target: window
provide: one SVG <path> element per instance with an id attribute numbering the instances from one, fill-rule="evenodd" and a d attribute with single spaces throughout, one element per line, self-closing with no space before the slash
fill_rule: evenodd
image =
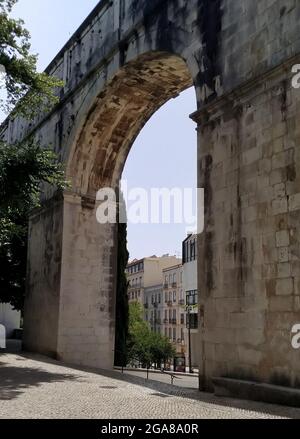
<path id="1" fill-rule="evenodd" d="M 176 303 L 177 298 L 177 294 L 175 290 L 173 293 L 173 302 Z"/>
<path id="2" fill-rule="evenodd" d="M 181 330 L 181 341 L 184 341 L 184 331 L 182 327 Z"/>
<path id="3" fill-rule="evenodd" d="M 168 301 L 168 293 L 165 293 L 165 303 L 169 302 Z"/>
<path id="4" fill-rule="evenodd" d="M 198 295 L 197 290 L 192 290 L 194 291 L 187 291 L 186 296 L 186 301 L 187 305 L 197 305 L 198 303 Z"/>
<path id="5" fill-rule="evenodd" d="M 172 340 L 172 328 L 169 328 L 169 339 Z"/>
<path id="6" fill-rule="evenodd" d="M 182 312 L 181 314 L 181 324 L 184 325 L 185 323 L 185 316 Z"/>
<path id="7" fill-rule="evenodd" d="M 173 320 L 176 321 L 177 319 L 177 315 L 176 310 L 173 310 Z"/>
<path id="8" fill-rule="evenodd" d="M 168 312 L 169 311 L 165 310 L 165 320 L 169 319 L 168 318 Z"/>
<path id="9" fill-rule="evenodd" d="M 169 283 L 171 286 L 172 282 L 172 276 L 170 273 L 169 278 Z"/>
<path id="10" fill-rule="evenodd" d="M 196 245 L 195 240 L 190 243 L 190 260 L 193 261 L 196 259 Z"/>
<path id="11" fill-rule="evenodd" d="M 161 294 L 159 294 L 158 297 L 158 303 L 161 304 Z"/>
<path id="12" fill-rule="evenodd" d="M 173 276 L 173 283 L 176 283 L 177 281 L 176 277 L 176 273 L 174 273 Z"/>
<path id="13" fill-rule="evenodd" d="M 168 277 L 166 274 L 165 279 L 165 284 L 168 285 Z"/>
<path id="14" fill-rule="evenodd" d="M 198 314 L 196 313 L 192 313 L 191 315 L 190 313 L 190 317 L 189 321 L 190 325 L 190 329 L 198 329 Z M 188 323 L 187 321 L 187 325 L 188 327 Z"/>
<path id="15" fill-rule="evenodd" d="M 166 327 L 165 329 L 164 333 L 165 331 L 165 335 L 167 338 L 168 334 L 168 329 Z"/>
<path id="16" fill-rule="evenodd" d="M 197 259 L 197 242 L 196 238 L 192 239 L 191 240 L 192 236 L 190 239 L 183 243 L 183 247 L 182 251 L 183 255 L 183 264 L 189 262 L 193 261 Z"/>
<path id="17" fill-rule="evenodd" d="M 173 328 L 173 341 L 176 342 L 176 337 L 177 333 L 176 332 L 176 328 Z"/>

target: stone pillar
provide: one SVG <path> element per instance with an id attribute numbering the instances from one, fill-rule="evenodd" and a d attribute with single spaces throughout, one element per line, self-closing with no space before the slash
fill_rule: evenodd
<path id="1" fill-rule="evenodd" d="M 286 65 L 274 70 L 212 103 L 192 116 L 199 125 L 199 158 L 198 163 L 199 187 L 205 187 L 205 230 L 199 240 L 200 348 L 200 388 L 211 389 L 211 378 L 216 377 L 227 377 L 294 386 L 300 383 L 299 351 L 293 349 L 291 343 L 291 332 L 293 325 L 300 322 L 300 195 L 300 125 L 296 125 L 300 115 L 300 92 L 291 88 L 289 70 Z"/>
<path id="2" fill-rule="evenodd" d="M 63 199 L 54 197 L 51 201 L 47 202 L 45 206 L 31 216 L 29 224 L 27 288 L 24 313 L 24 328 L 23 347 L 25 350 L 42 353 L 48 356 L 57 357 L 57 346 L 59 307 L 60 295 L 61 273 L 62 238 L 63 234 Z"/>
<path id="3" fill-rule="evenodd" d="M 53 209 L 45 211 L 44 218 L 39 217 L 31 227 L 30 239 L 30 286 L 26 309 L 25 348 L 47 354 L 51 352 L 60 360 L 75 364 L 107 369 L 113 367 L 114 349 L 115 305 L 115 288 L 113 274 L 115 270 L 114 227 L 110 225 L 104 226 L 97 223 L 95 201 L 72 194 L 65 194 L 61 201 L 56 220 L 58 228 L 48 227 L 45 235 L 45 223 L 52 225 Z M 39 272 L 45 269 L 55 270 L 56 288 L 49 290 L 47 279 Z M 58 247 L 55 256 L 43 262 L 43 255 L 46 249 L 53 246 Z M 34 247 L 38 252 L 36 259 L 32 258 Z M 56 240 L 61 244 L 55 245 Z"/>

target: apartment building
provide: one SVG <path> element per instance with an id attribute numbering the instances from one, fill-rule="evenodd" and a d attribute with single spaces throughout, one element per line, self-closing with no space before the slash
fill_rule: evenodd
<path id="1" fill-rule="evenodd" d="M 185 302 L 183 286 L 183 268 L 181 263 L 174 266 L 164 269 L 162 273 L 163 277 L 163 332 L 165 336 L 167 336 L 174 345 L 178 356 L 186 356 L 186 348 L 184 332 L 185 328 Z"/>
<path id="2" fill-rule="evenodd" d="M 193 234 L 189 234 L 183 242 L 183 246 L 182 253 L 183 257 L 182 261 L 183 281 L 183 289 L 185 297 L 186 310 L 185 345 L 189 347 L 189 337 L 190 341 L 191 347 L 187 349 L 186 356 L 187 364 L 189 364 L 189 350 L 191 353 L 191 362 L 193 367 L 198 367 L 199 363 L 199 349 L 198 336 L 199 332 L 198 313 L 198 298 L 197 259 L 197 235 Z"/>
<path id="3" fill-rule="evenodd" d="M 126 270 L 127 277 L 129 285 L 128 290 L 128 294 L 129 302 L 137 301 L 143 305 L 145 302 L 145 288 L 152 287 L 162 283 L 162 271 L 167 267 L 174 265 L 180 261 L 175 256 L 165 255 L 161 257 L 153 256 L 138 260 L 136 259 L 129 263 Z"/>
<path id="4" fill-rule="evenodd" d="M 174 345 L 178 357 L 184 357 L 187 367 L 189 363 L 189 352 L 191 352 L 191 362 L 193 367 L 199 366 L 198 319 L 198 290 L 197 267 L 197 235 L 189 234 L 183 242 L 183 260 L 167 255 L 160 257 L 153 256 L 139 260 L 134 260 L 128 264 L 126 272 L 129 284 L 128 294 L 129 302 L 137 301 L 144 306 L 144 317 L 154 332 L 158 332 L 168 337 Z"/>
<path id="5" fill-rule="evenodd" d="M 163 291 L 163 287 L 161 283 L 155 286 L 145 288 L 144 292 L 144 296 L 145 302 L 144 300 L 145 319 L 150 325 L 152 331 L 157 332 L 163 334 L 163 320 L 164 310 Z"/>

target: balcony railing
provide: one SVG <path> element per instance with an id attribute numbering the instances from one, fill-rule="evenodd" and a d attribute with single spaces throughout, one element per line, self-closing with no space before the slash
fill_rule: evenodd
<path id="1" fill-rule="evenodd" d="M 164 284 L 164 289 L 168 289 L 169 288 L 169 284 L 167 283 Z"/>
<path id="2" fill-rule="evenodd" d="M 177 324 L 177 319 L 172 319 L 172 324 L 175 325 Z"/>
<path id="3" fill-rule="evenodd" d="M 185 305 L 185 300 L 184 299 L 180 299 L 179 301 L 179 305 L 183 305 L 181 306 Z"/>
<path id="4" fill-rule="evenodd" d="M 168 301 L 167 304 L 170 308 L 171 307 L 173 306 L 173 302 L 172 301 Z"/>
<path id="5" fill-rule="evenodd" d="M 177 288 L 177 282 L 173 282 L 172 284 L 172 288 Z"/>
<path id="6" fill-rule="evenodd" d="M 164 319 L 164 323 L 167 324 L 169 323 L 169 319 Z"/>

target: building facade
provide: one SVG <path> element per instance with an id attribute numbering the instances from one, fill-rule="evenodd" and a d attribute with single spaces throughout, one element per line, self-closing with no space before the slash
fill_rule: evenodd
<path id="1" fill-rule="evenodd" d="M 164 335 L 168 337 L 176 349 L 177 356 L 186 356 L 186 349 L 184 333 L 185 323 L 185 301 L 183 287 L 183 272 L 182 265 L 181 263 L 174 266 L 164 269 L 162 273 L 163 279 L 164 304 L 163 317 L 164 326 L 163 331 Z"/>
<path id="2" fill-rule="evenodd" d="M 161 283 L 155 286 L 145 288 L 144 292 L 144 296 L 145 302 L 144 300 L 145 319 L 149 324 L 153 332 L 157 332 L 163 334 L 164 328 L 164 324 L 163 320 L 164 312 L 163 287 Z"/>
<path id="3" fill-rule="evenodd" d="M 190 234 L 183 242 L 183 260 L 168 255 L 161 257 L 155 256 L 138 260 L 136 259 L 129 263 L 126 270 L 129 285 L 128 290 L 129 302 L 139 302 L 144 308 L 144 317 L 151 327 L 152 331 L 160 333 L 168 338 L 175 348 L 177 357 L 184 357 L 187 367 L 189 363 L 190 351 L 192 367 L 198 367 L 199 363 L 198 332 L 198 297 L 197 274 L 197 235 Z"/>
<path id="4" fill-rule="evenodd" d="M 182 254 L 183 288 L 185 299 L 185 316 L 186 322 L 184 334 L 185 336 L 185 344 L 187 347 L 186 356 L 187 364 L 189 364 L 189 356 L 191 352 L 191 364 L 194 368 L 199 366 L 199 326 L 198 317 L 199 313 L 198 306 L 198 298 L 199 293 L 198 288 L 197 254 L 197 235 L 193 234 L 189 234 L 183 242 Z"/>
<path id="5" fill-rule="evenodd" d="M 128 294 L 129 302 L 138 301 L 143 306 L 145 302 L 145 288 L 152 287 L 162 283 L 162 272 L 164 268 L 174 265 L 180 261 L 175 256 L 165 255 L 161 257 L 153 256 L 138 260 L 136 259 L 129 263 L 126 270 L 127 277 L 129 285 L 128 288 Z"/>

